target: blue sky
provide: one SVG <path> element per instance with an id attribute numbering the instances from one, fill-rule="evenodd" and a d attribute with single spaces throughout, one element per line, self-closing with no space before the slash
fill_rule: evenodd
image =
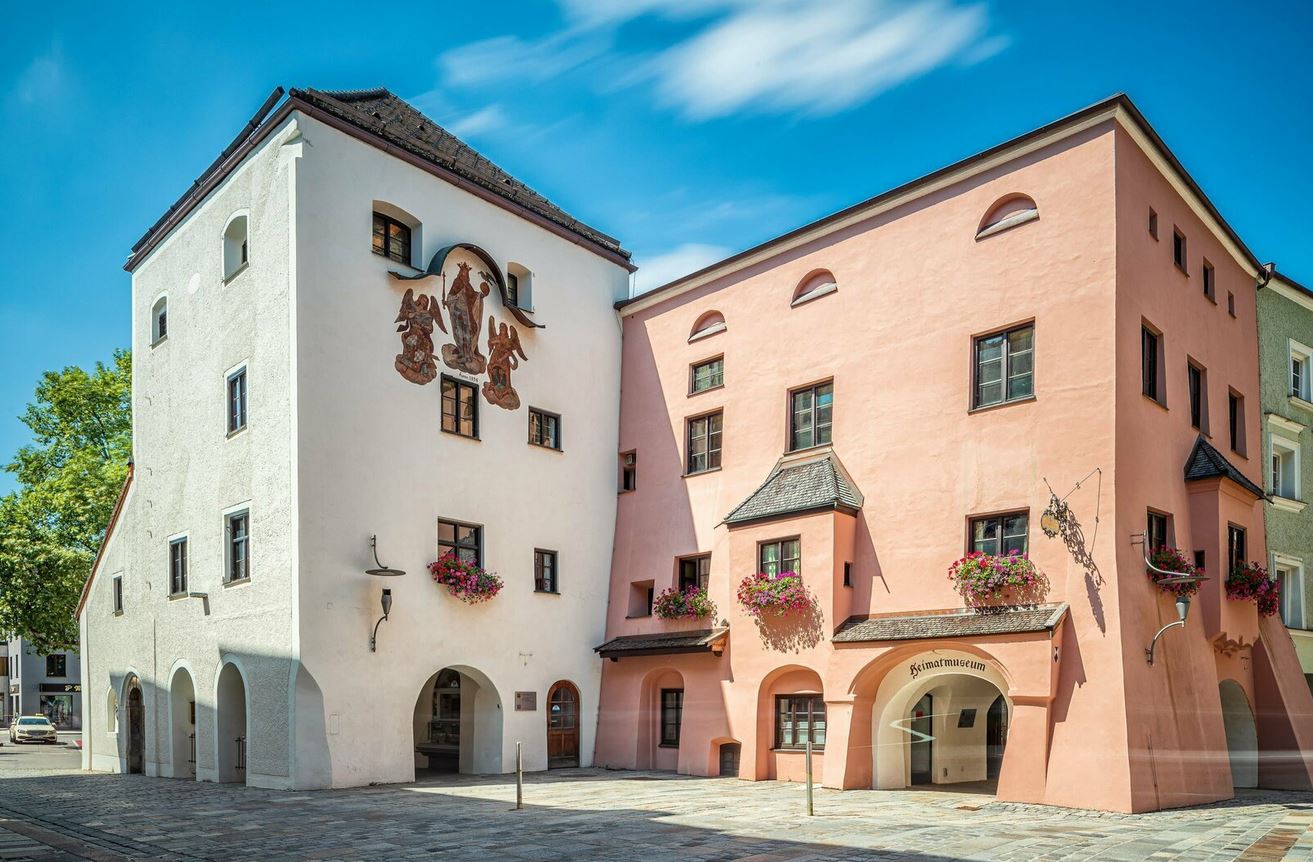
<path id="1" fill-rule="evenodd" d="M 622 240 L 642 267 L 639 284 L 649 287 L 1006 139 L 1121 90 L 1128 92 L 1253 250 L 1299 280 L 1313 284 L 1313 175 L 1307 160 L 1313 149 L 1313 61 L 1306 59 L 1313 4 L 1208 2 L 1100 3 L 864 0 L 571 0 L 483 3 L 406 3 L 394 7 L 317 3 L 313 12 L 198 4 L 22 4 L 8 11 L 0 42 L 0 315 L 0 459 L 28 439 L 18 419 L 42 370 L 104 359 L 129 341 L 129 277 L 120 268 L 130 246 L 232 138 L 275 85 L 337 89 L 387 86 L 575 215 Z"/>

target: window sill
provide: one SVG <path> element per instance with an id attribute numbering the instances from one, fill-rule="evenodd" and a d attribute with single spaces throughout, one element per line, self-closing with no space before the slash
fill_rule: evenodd
<path id="1" fill-rule="evenodd" d="M 384 261 L 391 266 L 395 266 L 409 271 L 406 275 L 417 275 L 422 274 L 424 270 L 411 264 L 390 257 L 378 251 L 371 249 L 372 255 Z"/>
<path id="2" fill-rule="evenodd" d="M 249 423 L 234 430 L 228 431 L 225 436 L 225 439 L 232 439 L 240 435 L 249 428 Z"/>
<path id="3" fill-rule="evenodd" d="M 685 479 L 719 472 L 723 469 L 721 466 L 693 472 L 687 472 L 681 475 Z"/>
<path id="4" fill-rule="evenodd" d="M 806 751 L 805 747 L 794 747 L 778 748 L 769 749 L 772 753 L 783 754 L 790 754 L 805 755 Z M 824 753 L 824 746 L 813 745 L 812 749 L 812 753 Z"/>
<path id="5" fill-rule="evenodd" d="M 1184 265 L 1178 262 L 1174 261 L 1174 267 L 1184 276 L 1188 278 L 1189 274 L 1188 270 L 1186 269 Z"/>
<path id="6" fill-rule="evenodd" d="M 1170 412 L 1170 410 L 1164 402 L 1152 396 L 1142 392 L 1142 397 L 1147 401 L 1157 406 L 1165 411 Z"/>
<path id="7" fill-rule="evenodd" d="M 800 455 L 817 450 L 821 450 L 833 447 L 832 442 L 826 442 L 805 447 L 801 447 L 793 449 L 789 449 L 784 453 L 785 457 L 791 457 Z"/>
<path id="8" fill-rule="evenodd" d="M 1038 398 L 1032 394 L 1032 395 L 987 405 L 979 406 L 969 409 L 968 413 L 969 415 L 988 412 L 1008 407 L 1035 402 Z"/>
<path id="9" fill-rule="evenodd" d="M 188 598 L 189 594 L 186 592 L 181 592 L 177 593 L 171 593 L 168 597 L 169 601 L 173 601 Z"/>
<path id="10" fill-rule="evenodd" d="M 825 296 L 836 294 L 838 289 L 837 284 L 828 284 L 796 298 L 791 301 L 790 306 L 792 308 L 797 307 Z"/>
<path id="11" fill-rule="evenodd" d="M 250 265 L 248 260 L 248 262 L 243 263 L 234 271 L 223 279 L 223 283 L 225 286 L 230 284 L 246 271 L 248 270 Z"/>
<path id="12" fill-rule="evenodd" d="M 715 391 L 724 389 L 724 384 L 722 384 L 688 392 L 688 397 L 693 397 Z"/>
<path id="13" fill-rule="evenodd" d="M 158 338 L 151 342 L 150 346 L 152 349 L 164 343 L 168 340 L 168 336 L 165 335 Z"/>
<path id="14" fill-rule="evenodd" d="M 1285 511 L 1299 513 L 1304 511 L 1307 506 L 1307 502 L 1274 494 L 1269 496 L 1269 500 L 1275 508 Z"/>
<path id="15" fill-rule="evenodd" d="M 458 432 L 445 429 L 440 429 L 441 433 L 451 436 L 469 440 L 476 442 L 480 442 L 480 437 L 477 435 L 469 435 Z"/>
<path id="16" fill-rule="evenodd" d="M 658 747 L 665 749 L 672 749 L 676 750 L 680 747 L 678 743 L 666 743 L 662 742 L 664 743 L 659 743 Z"/>
<path id="17" fill-rule="evenodd" d="M 627 620 L 645 619 L 649 619 L 653 616 L 650 612 L 646 614 L 638 615 L 628 615 L 624 618 Z"/>
<path id="18" fill-rule="evenodd" d="M 248 576 L 240 579 L 227 580 L 222 583 L 222 587 L 225 589 L 232 587 L 238 587 L 250 584 L 252 579 Z"/>
<path id="19" fill-rule="evenodd" d="M 113 611 L 112 615 L 116 617 L 123 616 L 125 612 L 121 609 Z"/>
<path id="20" fill-rule="evenodd" d="M 531 441 L 527 441 L 527 445 L 535 448 L 562 453 L 563 449 L 559 447 L 538 443 Z"/>
<path id="21" fill-rule="evenodd" d="M 1205 292 L 1204 297 L 1214 305 L 1218 305 L 1218 302 L 1215 296 Z"/>
<path id="22" fill-rule="evenodd" d="M 617 491 L 617 495 L 622 495 L 634 493 L 636 490 L 636 488 L 632 489 L 626 489 L 622 488 Z"/>
<path id="23" fill-rule="evenodd" d="M 540 595 L 545 595 L 560 596 L 562 593 L 558 590 L 547 590 L 535 589 L 533 593 Z"/>
<path id="24" fill-rule="evenodd" d="M 1306 411 L 1313 412 L 1313 403 L 1297 395 L 1289 395 L 1289 403 Z"/>

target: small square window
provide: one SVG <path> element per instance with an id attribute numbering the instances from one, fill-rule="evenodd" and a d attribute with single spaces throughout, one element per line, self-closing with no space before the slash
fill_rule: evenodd
<path id="1" fill-rule="evenodd" d="M 631 582 L 631 585 L 627 618 L 633 618 L 651 617 L 653 612 L 654 592 L 654 581 Z"/>
<path id="2" fill-rule="evenodd" d="M 994 555 L 1024 554 L 1028 552 L 1028 511 L 1020 511 L 970 519 L 971 551 Z"/>
<path id="3" fill-rule="evenodd" d="M 46 677 L 62 678 L 67 676 L 67 656 L 63 654 L 46 655 Z"/>
<path id="4" fill-rule="evenodd" d="M 713 470 L 721 467 L 721 456 L 723 413 L 718 412 L 687 420 L 687 473 L 692 474 Z"/>
<path id="5" fill-rule="evenodd" d="M 556 551 L 535 549 L 534 554 L 534 580 L 536 592 L 559 593 L 558 576 L 558 555 Z"/>
<path id="6" fill-rule="evenodd" d="M 823 696 L 810 694 L 776 696 L 775 748 L 780 749 L 805 749 L 807 742 L 811 742 L 814 751 L 824 751 L 826 732 L 826 709 Z"/>
<path id="7" fill-rule="evenodd" d="M 680 591 L 693 587 L 705 590 L 709 582 L 711 556 L 708 554 L 679 559 L 679 572 L 678 587 Z"/>
<path id="8" fill-rule="evenodd" d="M 724 380 L 724 361 L 722 356 L 691 365 L 690 376 L 690 394 L 694 394 L 723 386 Z"/>
<path id="9" fill-rule="evenodd" d="M 177 596 L 187 594 L 187 570 L 188 566 L 187 553 L 187 539 L 183 537 L 170 541 L 169 545 L 170 567 L 170 596 Z"/>
<path id="10" fill-rule="evenodd" d="M 243 367 L 227 377 L 227 430 L 230 435 L 245 428 L 247 424 L 247 406 L 248 402 L 247 369 Z"/>
<path id="11" fill-rule="evenodd" d="M 1156 240 L 1158 239 L 1158 214 L 1150 207 L 1148 214 L 1148 229 L 1151 236 Z"/>
<path id="12" fill-rule="evenodd" d="M 975 339 L 975 380 L 972 408 L 978 408 L 1029 398 L 1034 394 L 1033 378 L 1034 362 L 1034 325 L 1029 324 Z"/>
<path id="13" fill-rule="evenodd" d="M 1188 272 L 1187 265 L 1187 240 L 1183 233 L 1178 229 L 1174 229 L 1173 234 L 1173 260 L 1175 265 L 1183 272 Z"/>
<path id="14" fill-rule="evenodd" d="M 441 381 L 441 431 L 475 439 L 478 439 L 478 391 L 475 385 L 443 374 Z"/>
<path id="15" fill-rule="evenodd" d="M 561 449 L 560 436 L 560 419 L 559 415 L 534 408 L 529 408 L 529 444 L 557 450 Z"/>
<path id="16" fill-rule="evenodd" d="M 406 265 L 411 265 L 411 241 L 412 231 L 410 227 L 393 218 L 374 211 L 372 252 Z"/>
<path id="17" fill-rule="evenodd" d="M 801 574 L 800 539 L 794 538 L 764 542 L 759 544 L 759 572 L 774 576 L 785 574 Z"/>
<path id="18" fill-rule="evenodd" d="M 438 552 L 439 558 L 451 553 L 461 560 L 478 566 L 482 566 L 482 527 L 475 525 L 439 519 L 438 524 Z"/>

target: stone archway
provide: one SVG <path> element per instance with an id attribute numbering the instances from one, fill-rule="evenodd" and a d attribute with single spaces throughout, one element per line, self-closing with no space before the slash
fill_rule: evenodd
<path id="1" fill-rule="evenodd" d="M 216 757 L 218 769 L 217 780 L 222 783 L 243 783 L 247 781 L 248 729 L 248 709 L 246 684 L 243 674 L 235 664 L 226 661 L 220 669 L 216 685 Z"/>
<path id="2" fill-rule="evenodd" d="M 177 778 L 190 778 L 196 775 L 196 701 L 194 683 L 191 675 L 185 667 L 177 667 L 171 679 L 169 689 L 169 705 L 171 752 L 170 776 Z"/>
<path id="3" fill-rule="evenodd" d="M 1233 788 L 1254 788 L 1258 786 L 1258 746 L 1255 720 L 1243 687 L 1233 679 L 1224 679 L 1219 684 L 1219 694 L 1222 710 Z"/>
<path id="4" fill-rule="evenodd" d="M 671 667 L 656 669 L 648 673 L 642 681 L 636 739 L 636 768 L 670 771 L 677 771 L 679 767 L 685 682 L 681 673 Z"/>
<path id="5" fill-rule="evenodd" d="M 413 741 L 416 777 L 446 773 L 477 774 L 498 774 L 502 772 L 502 705 L 497 689 L 485 674 L 473 668 L 453 665 L 441 669 L 424 683 L 417 699 L 413 715 Z"/>
<path id="6" fill-rule="evenodd" d="M 130 677 L 126 685 L 125 714 L 127 737 L 125 748 L 126 762 L 126 771 L 130 774 L 144 774 L 145 738 L 145 720 L 144 697 L 139 679 L 135 675 Z"/>

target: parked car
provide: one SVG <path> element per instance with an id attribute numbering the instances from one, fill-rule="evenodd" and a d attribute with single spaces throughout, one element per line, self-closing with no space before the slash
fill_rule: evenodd
<path id="1" fill-rule="evenodd" d="M 26 742 L 34 742 L 57 743 L 57 732 L 55 727 L 45 715 L 36 716 L 21 716 L 10 725 L 9 735 L 11 743 Z"/>

